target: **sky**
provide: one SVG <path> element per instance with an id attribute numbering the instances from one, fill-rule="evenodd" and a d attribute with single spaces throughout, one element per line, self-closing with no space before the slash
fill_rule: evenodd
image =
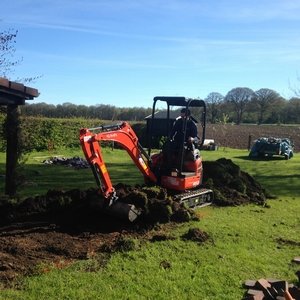
<path id="1" fill-rule="evenodd" d="M 273 89 L 287 99 L 293 96 L 292 87 L 300 83 L 300 0 L 118 0 L 2 0 L 0 14 L 0 32 L 9 28 L 18 29 L 15 57 L 24 59 L 9 79 L 42 76 L 34 82 L 27 85 L 39 89 L 40 96 L 30 103 L 43 102 L 56 105 L 68 102 L 76 104 L 90 105 L 105 104 L 121 107 L 152 107 L 153 96 L 181 96 L 205 99 L 210 92 L 218 92 L 225 96 L 231 89 L 238 87 L 247 87 L 256 90 L 263 88 Z"/>

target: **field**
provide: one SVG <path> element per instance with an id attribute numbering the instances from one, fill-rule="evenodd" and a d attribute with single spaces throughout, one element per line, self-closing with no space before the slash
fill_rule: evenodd
<path id="1" fill-rule="evenodd" d="M 211 130 L 219 135 L 210 136 L 208 132 L 207 138 L 215 138 L 217 142 L 224 138 L 218 151 L 202 151 L 203 159 L 210 162 L 223 157 L 232 160 L 244 170 L 252 175 L 272 194 L 278 198 L 268 200 L 265 206 L 253 204 L 225 207 L 208 207 L 195 211 L 198 218 L 190 222 L 178 223 L 170 222 L 146 228 L 136 228 L 102 215 L 97 229 L 88 227 L 84 209 L 73 221 L 71 228 L 45 222 L 30 222 L 6 225 L 0 229 L 0 264 L 1 284 L 0 299 L 241 299 L 244 293 L 243 282 L 248 279 L 271 278 L 278 278 L 297 283 L 295 272 L 300 268 L 291 263 L 292 258 L 299 255 L 300 218 L 297 212 L 300 208 L 298 189 L 300 157 L 298 153 L 289 161 L 279 158 L 252 161 L 248 159 L 248 151 L 229 148 L 225 141 L 235 141 L 235 148 L 244 137 L 247 145 L 249 132 L 254 136 L 253 131 L 237 131 L 237 135 L 228 136 L 232 124 Z M 21 191 L 24 196 L 42 195 L 53 189 L 63 189 L 67 191 L 79 187 L 85 189 L 96 186 L 89 169 L 76 170 L 61 166 L 45 165 L 41 163 L 48 156 L 57 154 L 67 156 L 81 155 L 80 150 L 65 150 L 57 153 L 31 153 L 25 166 L 27 180 Z M 132 185 L 143 182 L 139 173 L 123 151 L 106 149 L 105 153 L 114 183 L 121 182 Z M 199 239 L 185 239 L 190 229 L 198 229 L 202 234 Z M 1 173 L 3 173 L 5 157 L 0 155 Z M 90 218 L 99 218 L 96 211 Z M 22 210 L 27 211 L 26 204 Z"/>
<path id="2" fill-rule="evenodd" d="M 208 124 L 206 132 L 206 138 L 210 139 L 214 139 L 218 146 L 240 149 L 248 149 L 249 137 L 250 135 L 251 142 L 261 137 L 289 138 L 292 140 L 295 146 L 295 151 L 298 152 L 300 151 L 300 126 L 298 125 L 285 126 L 273 125 L 247 125 L 215 124 Z"/>

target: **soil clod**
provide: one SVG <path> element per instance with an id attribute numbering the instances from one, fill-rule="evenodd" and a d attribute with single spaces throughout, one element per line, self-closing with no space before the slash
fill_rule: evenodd
<path id="1" fill-rule="evenodd" d="M 183 239 L 186 240 L 190 240 L 195 242 L 202 243 L 208 240 L 209 238 L 209 237 L 208 233 L 205 232 L 198 228 L 190 228 L 187 233 L 182 236 Z"/>

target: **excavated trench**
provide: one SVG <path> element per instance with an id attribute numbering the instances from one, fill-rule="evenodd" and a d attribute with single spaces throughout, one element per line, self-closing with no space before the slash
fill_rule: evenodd
<path id="1" fill-rule="evenodd" d="M 108 259 L 110 254 L 116 251 L 126 251 L 136 248 L 136 240 L 158 241 L 173 238 L 169 234 L 169 228 L 179 223 L 197 219 L 196 212 L 174 201 L 172 197 L 165 189 L 158 187 L 135 186 L 135 187 L 119 184 L 115 186 L 119 201 L 134 204 L 143 211 L 142 215 L 133 223 L 111 217 L 103 212 L 104 199 L 99 195 L 96 189 L 80 190 L 76 189 L 67 191 L 49 190 L 47 194 L 25 199 L 22 203 L 16 204 L 2 200 L 0 208 L 0 287 L 4 287 L 14 284 L 19 276 L 47 272 L 51 266 L 57 268 L 64 268 L 75 260 L 102 257 L 99 261 L 100 267 Z M 252 177 L 243 171 L 231 161 L 223 158 L 213 162 L 204 162 L 204 186 L 213 189 L 215 197 L 214 205 L 221 206 L 232 206 L 253 203 L 264 205 L 268 195 L 261 185 Z M 193 229 L 182 237 L 186 239 L 199 242 L 203 242 L 209 238 L 208 234 L 198 229 Z"/>

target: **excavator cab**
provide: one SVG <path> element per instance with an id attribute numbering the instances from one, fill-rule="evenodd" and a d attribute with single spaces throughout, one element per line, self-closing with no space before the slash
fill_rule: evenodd
<path id="1" fill-rule="evenodd" d="M 199 149 L 203 144 L 205 137 L 206 106 L 204 101 L 199 99 L 193 99 L 182 97 L 159 97 L 154 97 L 152 113 L 150 125 L 148 129 L 148 154 L 151 159 L 151 168 L 161 185 L 166 188 L 181 191 L 190 190 L 202 184 L 203 175 L 202 160 Z M 158 102 L 163 102 L 166 107 L 166 124 L 167 131 L 165 132 L 167 136 L 167 140 L 160 153 L 151 155 L 152 150 L 152 144 L 155 134 L 154 130 L 156 122 L 157 106 Z M 172 144 L 172 124 L 175 117 L 171 118 L 171 115 L 174 115 L 174 108 L 180 115 L 180 110 L 184 108 L 187 111 L 193 112 L 189 118 L 183 118 L 180 126 L 181 134 L 182 135 L 181 142 L 176 144 L 175 150 Z M 195 122 L 198 129 L 197 143 L 187 143 L 187 134 L 188 122 Z"/>

